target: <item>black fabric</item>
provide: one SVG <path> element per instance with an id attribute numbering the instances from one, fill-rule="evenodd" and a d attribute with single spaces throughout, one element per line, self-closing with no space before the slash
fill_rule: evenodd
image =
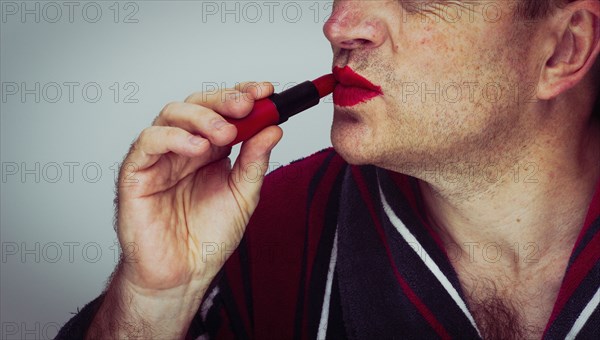
<path id="1" fill-rule="evenodd" d="M 343 319 L 339 286 L 338 276 L 337 273 L 334 273 L 332 284 L 329 315 L 327 328 L 326 339 L 336 340 L 347 339 L 347 336 Z"/>
<path id="2" fill-rule="evenodd" d="M 386 339 L 399 338 L 426 339 L 442 337 L 459 337 L 465 339 L 480 339 L 479 335 L 468 318 L 425 262 L 435 259 L 447 262 L 438 264 L 437 268 L 446 267 L 450 278 L 446 277 L 449 283 L 459 282 L 442 250 L 437 245 L 423 246 L 417 238 L 416 244 L 409 244 L 392 224 L 384 209 L 379 190 L 379 179 L 375 167 L 356 167 L 347 173 L 342 190 L 343 201 L 341 205 L 338 234 L 338 258 L 336 270 L 339 275 L 340 297 L 348 337 L 352 339 Z M 402 200 L 402 196 L 386 197 L 386 201 L 401 213 L 408 231 L 412 234 L 424 228 L 418 222 L 406 200 Z M 421 258 L 413 247 L 426 251 L 431 257 Z M 451 286 L 460 292 L 460 286 Z"/>
<path id="3" fill-rule="evenodd" d="M 600 307 L 596 307 L 594 311 L 575 339 L 579 340 L 596 339 L 600 339 Z M 600 277 L 598 279 L 600 282 Z"/>
<path id="4" fill-rule="evenodd" d="M 294 339 L 297 340 L 302 339 L 305 305 L 305 288 L 307 271 L 308 247 L 309 238 L 308 231 L 309 233 L 308 218 L 305 230 L 303 248 L 301 273 L 295 314 L 294 327 Z M 330 153 L 326 158 L 316 173 L 311 180 L 308 189 L 308 195 L 306 207 L 306 216 L 310 216 L 310 210 L 314 196 L 318 186 L 326 172 L 335 155 L 334 153 Z"/>
<path id="5" fill-rule="evenodd" d="M 101 295 L 86 305 L 72 318 L 61 328 L 55 339 L 61 340 L 72 339 L 84 339 L 87 331 L 93 320 L 103 300 L 104 295 Z"/>
<path id="6" fill-rule="evenodd" d="M 227 276 L 223 274 L 223 278 L 220 283 L 219 286 L 225 309 L 230 317 L 230 326 L 237 339 L 250 339 L 249 332 L 244 326 L 240 312 L 237 307 L 236 301 L 233 300 L 229 285 L 227 280 Z"/>
<path id="7" fill-rule="evenodd" d="M 325 215 L 324 227 L 317 249 L 316 257 L 314 262 L 310 279 L 308 293 L 309 299 L 307 327 L 308 327 L 308 338 L 312 339 L 317 336 L 323 304 L 326 286 L 326 279 L 328 275 L 334 240 L 336 234 L 339 205 L 339 198 L 337 194 L 333 194 L 328 202 Z M 333 193 L 339 193 L 342 183 L 343 177 L 339 176 L 334 184 Z"/>
<path id="8" fill-rule="evenodd" d="M 396 278 L 390 267 L 387 254 L 375 229 L 374 224 L 350 171 L 347 171 L 341 193 L 345 200 L 341 203 L 338 232 L 338 258 L 336 268 L 338 274 L 342 312 L 348 338 L 353 339 L 390 339 L 394 337 L 429 339 L 436 338 L 437 334 L 432 330 L 407 297 L 398 287 Z"/>
<path id="9" fill-rule="evenodd" d="M 396 265 L 401 273 L 406 279 L 411 289 L 421 300 L 452 337 L 459 337 L 463 339 L 476 339 L 480 338 L 476 330 L 463 312 L 449 294 L 447 290 L 425 264 L 434 264 L 442 273 L 464 302 L 464 295 L 457 275 L 443 249 L 438 246 L 426 230 L 413 211 L 409 208 L 409 204 L 404 195 L 395 188 L 387 172 L 378 168 L 376 179 L 369 180 L 378 182 L 389 206 L 418 242 L 409 245 L 393 225 L 382 207 L 380 212 L 383 228 Z M 381 207 L 380 198 L 378 193 L 377 201 Z M 412 185 L 413 190 L 417 189 Z"/>
<path id="10" fill-rule="evenodd" d="M 242 277 L 244 285 L 246 304 L 250 322 L 250 326 L 253 330 L 254 326 L 254 317 L 253 298 L 252 294 L 251 267 L 251 263 L 248 248 L 247 240 L 244 236 L 241 241 L 238 247 L 239 255 L 241 263 L 241 267 Z"/>
<path id="11" fill-rule="evenodd" d="M 214 289 L 218 289 L 219 285 L 223 279 L 224 275 L 224 270 L 220 270 L 209 286 L 203 299 L 188 329 L 186 339 L 194 339 L 203 334 L 207 334 L 212 338 L 214 338 L 217 330 L 221 327 L 222 322 L 219 313 L 224 306 L 222 295 L 218 293 L 213 297 L 212 306 L 208 311 L 205 320 L 202 319 L 201 312 L 201 307 Z"/>
<path id="12" fill-rule="evenodd" d="M 591 273 L 584 278 L 578 288 L 566 303 L 558 317 L 552 324 L 547 333 L 546 339 L 564 338 L 571 329 L 582 310 L 592 298 L 599 288 L 600 282 L 600 262 L 596 262 L 595 266 L 591 269 Z M 600 319 L 596 312 L 596 320 L 592 317 L 588 320 L 588 324 L 593 324 L 600 325 Z M 580 289 L 586 287 L 593 288 L 591 289 Z M 600 333 L 598 333 L 598 338 L 600 338 Z"/>

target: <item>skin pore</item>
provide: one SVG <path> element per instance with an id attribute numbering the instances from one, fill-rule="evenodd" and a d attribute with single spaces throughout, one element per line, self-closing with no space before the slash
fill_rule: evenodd
<path id="1" fill-rule="evenodd" d="M 371 164 L 418 177 L 431 222 L 446 244 L 457 245 L 458 255 L 451 258 L 467 297 L 469 306 L 485 338 L 540 338 L 552 309 L 573 245 L 582 226 L 600 171 L 600 123 L 590 115 L 599 90 L 590 73 L 598 52 L 598 19 L 600 4 L 596 1 L 576 1 L 543 19 L 528 23 L 516 20 L 509 2 L 497 2 L 502 10 L 492 21 L 475 1 L 336 1 L 333 13 L 324 30 L 334 49 L 334 66 L 348 66 L 382 88 L 384 95 L 351 108 L 336 107 L 332 131 L 332 144 L 346 160 L 354 164 Z M 486 259 L 483 246 L 494 245 Z"/>

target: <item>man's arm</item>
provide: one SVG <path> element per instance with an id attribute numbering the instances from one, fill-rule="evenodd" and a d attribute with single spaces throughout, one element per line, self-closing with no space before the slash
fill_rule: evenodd
<path id="1" fill-rule="evenodd" d="M 248 114 L 257 100 L 271 95 L 274 87 L 269 83 L 245 83 L 236 88 L 208 94 L 196 93 L 187 98 L 185 102 L 168 104 L 150 127 L 144 130 L 133 145 L 121 168 L 118 185 L 116 230 L 124 255 L 103 296 L 87 310 L 84 319 L 91 321 L 86 338 L 183 338 L 210 284 L 234 249 L 238 246 L 250 218 L 256 207 L 271 151 L 281 137 L 282 131 L 277 127 L 268 127 L 243 144 L 238 158 L 233 166 L 227 157 L 230 151 L 228 145 L 236 136 L 236 128 L 224 120 L 223 116 L 240 118 Z M 251 182 L 244 172 L 247 168 L 254 172 Z M 261 176 L 256 180 L 256 168 L 261 168 Z"/>

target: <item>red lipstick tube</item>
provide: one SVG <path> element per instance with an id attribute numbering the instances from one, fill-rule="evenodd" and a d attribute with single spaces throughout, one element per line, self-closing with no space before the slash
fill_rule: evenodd
<path id="1" fill-rule="evenodd" d="M 291 117 L 301 112 L 318 104 L 321 98 L 333 92 L 336 82 L 332 74 L 328 74 L 312 81 L 307 81 L 286 90 L 280 93 L 276 93 L 266 98 L 256 101 L 252 110 L 247 116 L 241 119 L 224 118 L 230 123 L 236 126 L 237 130 L 237 137 L 227 146 L 232 146 L 242 141 L 247 140 L 266 127 L 273 125 L 278 125 L 286 121 Z"/>

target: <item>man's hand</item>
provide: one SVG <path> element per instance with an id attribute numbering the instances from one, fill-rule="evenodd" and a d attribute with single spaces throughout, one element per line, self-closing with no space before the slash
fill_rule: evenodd
<path id="1" fill-rule="evenodd" d="M 100 308 L 88 333 L 88 337 L 150 337 L 173 338 L 185 336 L 188 327 L 208 286 L 231 253 L 239 244 L 251 215 L 258 204 L 260 190 L 268 164 L 270 152 L 283 135 L 279 127 L 268 127 L 243 144 L 238 158 L 232 168 L 228 157 L 231 148 L 224 147 L 236 137 L 236 127 L 225 122 L 222 116 L 241 118 L 249 113 L 255 101 L 273 94 L 273 86 L 269 83 L 245 83 L 235 88 L 209 94 L 197 93 L 190 96 L 182 103 L 173 103 L 166 106 L 151 126 L 143 131 L 133 145 L 121 168 L 118 187 L 117 233 L 125 255 L 116 271 Z"/>

